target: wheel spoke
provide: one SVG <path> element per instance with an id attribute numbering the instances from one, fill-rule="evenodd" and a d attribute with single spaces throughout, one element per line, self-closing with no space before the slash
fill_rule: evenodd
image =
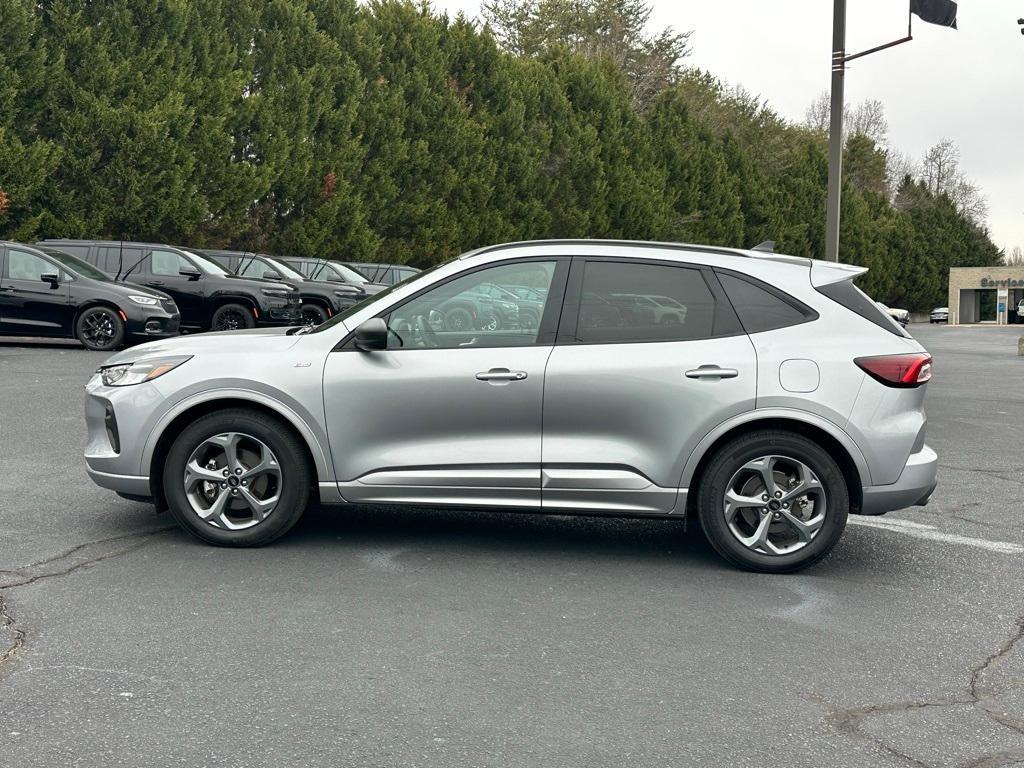
<path id="1" fill-rule="evenodd" d="M 253 513 L 253 519 L 257 522 L 262 521 L 273 509 L 276 505 L 279 499 L 278 494 L 268 499 L 258 499 L 248 488 L 240 487 L 239 490 L 241 497 Z"/>
<path id="2" fill-rule="evenodd" d="M 798 484 L 794 487 L 785 491 L 780 500 L 787 502 L 810 493 L 822 491 L 822 486 L 813 473 L 804 463 L 797 463 L 798 475 Z"/>
<path id="3" fill-rule="evenodd" d="M 782 509 L 780 512 L 783 518 L 795 531 L 801 543 L 807 543 L 811 541 L 815 533 L 820 529 L 824 522 L 824 514 L 819 514 L 810 520 L 806 521 L 802 520 L 794 515 L 788 510 Z"/>
<path id="4" fill-rule="evenodd" d="M 775 481 L 773 473 L 777 457 L 773 456 L 766 456 L 751 461 L 744 465 L 743 469 L 758 473 L 764 486 L 764 492 L 771 496 L 778 490 Z"/>
<path id="5" fill-rule="evenodd" d="M 273 474 L 280 477 L 280 469 L 276 458 L 271 454 L 264 452 L 264 456 L 258 464 L 253 467 L 243 471 L 240 478 L 249 481 L 263 474 Z"/>
<path id="6" fill-rule="evenodd" d="M 740 542 L 745 546 L 751 549 L 758 550 L 756 549 L 768 550 L 768 538 L 769 528 L 772 521 L 772 516 L 764 513 L 761 518 L 756 529 L 752 535 L 748 537 L 739 537 Z"/>
<path id="7" fill-rule="evenodd" d="M 229 491 L 218 488 L 218 495 L 210 506 L 204 510 L 197 510 L 199 517 L 205 521 L 218 527 L 229 527 L 224 519 L 224 515 L 231 497 Z"/>
<path id="8" fill-rule="evenodd" d="M 731 489 L 726 492 L 725 498 L 727 503 L 726 508 L 726 516 L 727 522 L 731 522 L 739 509 L 748 508 L 759 508 L 763 507 L 765 503 L 760 497 L 744 496 Z"/>
<path id="9" fill-rule="evenodd" d="M 205 481 L 215 483 L 219 485 L 226 480 L 221 470 L 211 469 L 201 466 L 194 457 L 186 466 L 185 483 L 187 490 L 191 490 L 195 483 Z"/>
<path id="10" fill-rule="evenodd" d="M 244 471 L 244 467 L 239 460 L 238 449 L 238 445 L 242 438 L 238 433 L 227 433 L 211 437 L 208 442 L 216 445 L 222 449 L 224 453 L 227 466 L 231 474 L 241 474 L 240 470 Z"/>

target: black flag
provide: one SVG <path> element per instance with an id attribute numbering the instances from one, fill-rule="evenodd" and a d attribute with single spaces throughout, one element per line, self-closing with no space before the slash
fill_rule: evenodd
<path id="1" fill-rule="evenodd" d="M 910 0 L 910 11 L 920 17 L 923 21 L 956 29 L 957 3 L 950 0 Z"/>

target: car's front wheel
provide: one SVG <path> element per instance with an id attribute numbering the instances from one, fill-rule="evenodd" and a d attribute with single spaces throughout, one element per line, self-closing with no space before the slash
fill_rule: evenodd
<path id="1" fill-rule="evenodd" d="M 125 334 L 125 325 L 118 313 L 109 307 L 101 306 L 95 306 L 87 309 L 80 314 L 75 324 L 75 336 L 87 349 L 95 351 L 111 351 L 123 343 Z"/>
<path id="2" fill-rule="evenodd" d="M 697 505 L 702 528 L 716 551 L 733 564 L 749 570 L 779 573 L 800 570 L 818 561 L 830 552 L 844 530 L 849 510 L 849 493 L 844 475 L 835 460 L 815 442 L 801 435 L 779 430 L 766 430 L 740 436 L 721 447 L 711 459 L 699 481 Z"/>
<path id="3" fill-rule="evenodd" d="M 299 438 L 288 425 L 273 417 L 243 409 L 228 409 L 203 416 L 184 429 L 174 441 L 166 459 L 163 475 L 164 494 L 172 514 L 181 525 L 202 540 L 222 546 L 257 546 L 269 543 L 283 535 L 298 521 L 308 505 L 312 483 L 311 468 Z"/>
<path id="4" fill-rule="evenodd" d="M 213 331 L 226 331 L 242 329 L 249 329 L 255 327 L 255 319 L 251 311 L 245 306 L 238 304 L 225 304 L 215 311 L 211 319 L 211 326 Z"/>

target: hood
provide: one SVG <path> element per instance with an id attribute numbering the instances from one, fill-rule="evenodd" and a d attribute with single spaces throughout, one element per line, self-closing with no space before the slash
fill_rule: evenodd
<path id="1" fill-rule="evenodd" d="M 284 351 L 294 345 L 301 336 L 287 335 L 294 328 L 284 327 L 266 327 L 241 330 L 190 334 L 153 341 L 122 350 L 104 361 L 103 366 L 132 362 L 167 355 L 203 355 L 229 352 L 235 354 L 243 353 L 248 349 L 264 354 L 274 350 Z"/>
<path id="2" fill-rule="evenodd" d="M 110 281 L 102 281 L 101 284 L 115 293 L 126 298 L 130 295 L 138 295 L 151 297 L 160 300 L 173 301 L 169 295 L 156 289 L 146 286 L 130 282 L 108 280 Z"/>

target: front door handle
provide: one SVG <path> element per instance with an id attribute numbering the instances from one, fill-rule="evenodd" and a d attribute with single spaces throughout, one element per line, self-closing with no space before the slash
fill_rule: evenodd
<path id="1" fill-rule="evenodd" d="M 738 370 L 729 368 L 722 368 L 716 365 L 703 365 L 697 368 L 689 370 L 685 372 L 685 376 L 692 379 L 713 378 L 721 379 L 738 377 L 739 373 Z"/>
<path id="2" fill-rule="evenodd" d="M 487 382 L 492 381 L 502 382 L 519 381 L 523 380 L 527 378 L 527 373 L 524 371 L 511 370 L 507 368 L 493 368 L 487 371 L 477 373 L 475 377 L 476 379 Z"/>

